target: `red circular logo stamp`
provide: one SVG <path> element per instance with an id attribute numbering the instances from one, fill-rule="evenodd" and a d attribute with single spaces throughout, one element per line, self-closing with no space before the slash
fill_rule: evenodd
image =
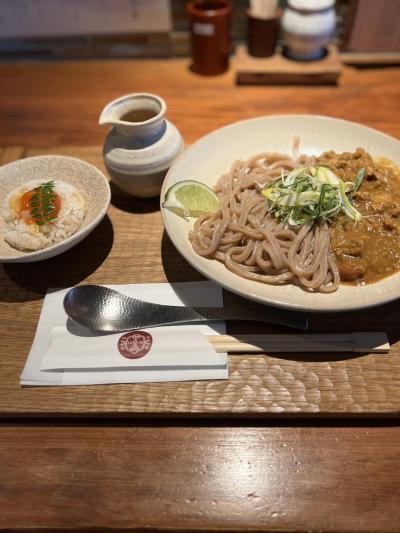
<path id="1" fill-rule="evenodd" d="M 118 349 L 121 355 L 129 359 L 134 359 L 143 357 L 150 351 L 152 344 L 153 340 L 151 335 L 144 331 L 132 331 L 126 333 L 119 338 L 118 343 Z"/>

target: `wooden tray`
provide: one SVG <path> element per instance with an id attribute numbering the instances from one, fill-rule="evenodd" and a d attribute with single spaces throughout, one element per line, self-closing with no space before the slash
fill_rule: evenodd
<path id="1" fill-rule="evenodd" d="M 34 336 L 44 294 L 48 286 L 70 286 L 81 282 L 102 283 L 163 282 L 190 281 L 203 278 L 185 262 L 175 249 L 164 232 L 157 199 L 139 200 L 123 196 L 113 188 L 113 199 L 108 215 L 96 230 L 77 246 L 60 256 L 41 263 L 2 265 L 0 269 L 0 417 L 41 416 L 83 416 L 93 415 L 124 416 L 135 415 L 240 416 L 277 417 L 298 416 L 397 416 L 400 411 L 400 301 L 362 312 L 316 315 L 310 315 L 310 332 L 387 331 L 392 347 L 389 355 L 301 354 L 280 356 L 268 355 L 232 355 L 229 359 L 229 380 L 220 381 L 39 388 L 20 388 L 19 378 Z M 22 157 L 47 153 L 71 155 L 84 159 L 104 170 L 100 147 L 77 148 L 57 146 L 47 150 L 35 150 L 17 147 L 0 150 L 0 164 Z M 284 327 L 235 324 L 229 327 L 230 333 L 282 333 Z"/>
<path id="2" fill-rule="evenodd" d="M 247 47 L 243 45 L 239 45 L 236 50 L 234 63 L 236 72 L 236 80 L 238 84 L 261 85 L 330 85 L 336 84 L 341 73 L 342 65 L 336 46 L 331 44 L 327 48 L 327 53 L 325 57 L 317 61 L 296 61 L 286 58 L 279 47 L 276 52 L 272 57 L 264 58 L 258 58 L 250 56 L 247 51 Z"/>

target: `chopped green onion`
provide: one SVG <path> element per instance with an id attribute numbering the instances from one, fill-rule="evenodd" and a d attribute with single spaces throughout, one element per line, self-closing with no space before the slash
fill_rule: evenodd
<path id="1" fill-rule="evenodd" d="M 316 175 L 315 173 L 317 180 L 321 183 L 325 183 L 330 185 L 337 186 L 339 183 L 339 178 L 335 175 L 333 171 L 332 171 L 326 167 L 316 167 Z"/>
<path id="2" fill-rule="evenodd" d="M 364 168 L 360 168 L 358 172 L 352 188 L 352 191 L 350 197 L 351 199 L 356 191 L 357 192 L 360 187 L 366 172 L 366 169 Z"/>
<path id="3" fill-rule="evenodd" d="M 341 201 L 342 205 L 342 209 L 347 216 L 351 219 L 356 220 L 354 221 L 359 221 L 362 219 L 362 215 L 356 210 L 350 202 L 346 194 L 345 187 L 343 182 L 342 180 L 339 184 L 339 188 Z"/>
<path id="4" fill-rule="evenodd" d="M 270 210 L 278 218 L 292 225 L 299 225 L 319 219 L 325 220 L 329 222 L 341 211 L 355 221 L 361 220 L 362 216 L 351 203 L 347 196 L 347 192 L 354 192 L 356 186 L 360 186 L 363 175 L 358 174 L 355 183 L 342 181 L 331 169 L 321 167 L 298 168 L 280 177 L 262 191 L 267 201 Z"/>

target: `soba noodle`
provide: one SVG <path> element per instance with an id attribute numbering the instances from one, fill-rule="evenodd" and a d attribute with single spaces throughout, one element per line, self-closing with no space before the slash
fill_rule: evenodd
<path id="1" fill-rule="evenodd" d="M 260 191 L 281 175 L 301 166 L 310 166 L 315 164 L 315 158 L 298 154 L 298 143 L 295 143 L 293 158 L 276 153 L 265 153 L 256 155 L 246 161 L 236 161 L 228 173 L 219 179 L 215 188 L 220 200 L 220 208 L 216 213 L 202 215 L 196 219 L 193 229 L 189 235 L 193 248 L 199 255 L 222 262 L 232 272 L 244 278 L 268 284 L 277 284 L 295 283 L 306 289 L 325 293 L 334 292 L 338 287 L 340 278 L 338 270 L 330 251 L 330 229 L 325 221 L 301 225 L 291 226 L 279 221 L 268 209 L 267 203 Z"/>

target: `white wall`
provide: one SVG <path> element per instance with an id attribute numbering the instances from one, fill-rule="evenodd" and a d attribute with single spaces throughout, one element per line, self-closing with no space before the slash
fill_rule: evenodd
<path id="1" fill-rule="evenodd" d="M 169 32 L 172 28 L 172 20 L 169 0 L 0 0 L 0 38 L 17 38 L 85 35 L 160 32 Z"/>

